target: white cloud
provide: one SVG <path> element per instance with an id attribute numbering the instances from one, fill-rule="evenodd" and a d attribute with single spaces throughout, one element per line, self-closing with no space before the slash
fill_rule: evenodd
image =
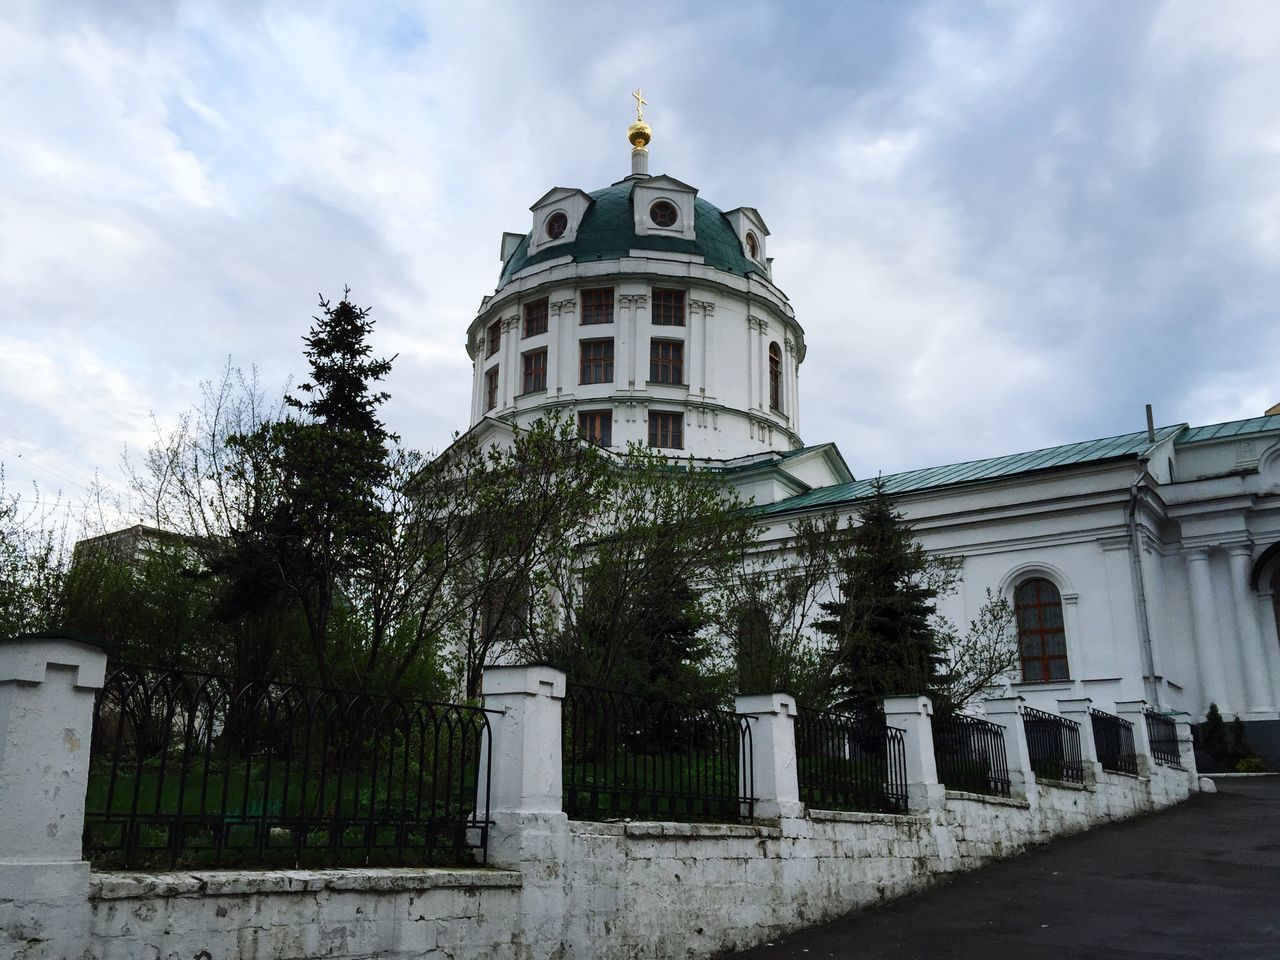
<path id="1" fill-rule="evenodd" d="M 416 446 L 438 447 L 466 423 L 471 377 L 462 342 L 467 323 L 496 280 L 498 234 L 527 227 L 527 205 L 553 184 L 598 188 L 627 172 L 628 91 L 645 85 L 655 128 L 654 166 L 695 184 L 716 204 L 758 206 L 771 224 L 776 273 L 807 327 L 810 354 L 801 374 L 806 438 L 841 442 L 860 475 L 1136 429 L 1146 399 L 1173 418 L 1200 421 L 1257 414 L 1273 398 L 1280 207 L 1277 14 L 1269 3 L 1224 16 L 1220 8 L 1026 5 L 858 5 L 818 8 L 750 4 L 651 4 L 641 18 L 631 9 L 550 4 L 378 4 L 375 9 L 266 0 L 256 3 L 26 5 L 0 25 L 0 228 L 7 241 L 0 263 L 0 385 L 10 425 L 60 473 L 113 470 L 119 445 L 145 434 L 148 410 L 172 420 L 229 355 L 273 385 L 301 372 L 300 343 L 320 292 L 334 297 L 347 282 L 378 319 L 378 351 L 401 354 L 390 380 L 390 425 Z M 76 395 L 60 399 L 44 380 L 74 375 Z"/>

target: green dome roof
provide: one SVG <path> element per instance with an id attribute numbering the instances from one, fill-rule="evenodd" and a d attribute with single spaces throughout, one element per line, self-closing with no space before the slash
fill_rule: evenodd
<path id="1" fill-rule="evenodd" d="M 666 236 L 639 235 L 635 233 L 632 190 L 636 180 L 626 180 L 590 194 L 592 201 L 585 213 L 572 242 L 550 246 L 530 256 L 528 252 L 530 234 L 524 237 L 504 267 L 499 282 L 499 287 L 505 285 L 513 275 L 527 267 L 544 261 L 570 256 L 577 262 L 616 260 L 628 256 L 631 250 L 640 249 L 701 255 L 708 266 L 742 276 L 751 273 L 764 274 L 763 270 L 744 255 L 738 236 L 722 211 L 700 198 L 695 199 L 695 240 Z"/>

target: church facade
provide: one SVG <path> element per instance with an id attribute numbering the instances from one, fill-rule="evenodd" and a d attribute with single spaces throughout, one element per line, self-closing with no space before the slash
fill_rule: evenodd
<path id="1" fill-rule="evenodd" d="M 1254 419 L 1202 426 L 1181 424 L 1012 455 L 891 475 L 883 479 L 926 549 L 959 559 L 963 580 L 960 591 L 940 604 L 940 612 L 962 626 L 976 615 L 989 587 L 1017 607 L 1022 667 L 1007 685 L 1032 705 L 1054 711 L 1058 698 L 1090 697 L 1101 710 L 1135 699 L 1200 722 L 1212 702 L 1228 717 L 1243 718 L 1253 747 L 1280 766 L 1280 643 L 1276 600 L 1280 587 L 1280 408 Z M 636 441 L 719 470 L 763 510 L 768 536 L 783 537 L 791 520 L 810 511 L 855 514 L 871 483 L 857 480 L 833 443 L 806 445 L 800 434 L 800 369 L 807 353 L 804 332 L 785 294 L 773 283 L 764 218 L 751 206 L 720 211 L 680 179 L 648 173 L 649 129 L 638 109 L 631 129 L 632 174 L 593 192 L 557 186 L 532 205 L 529 231 L 502 236 L 500 281 L 469 326 L 466 346 L 474 364 L 471 429 L 495 437 L 554 411 L 574 419 L 583 435 L 610 448 Z"/>

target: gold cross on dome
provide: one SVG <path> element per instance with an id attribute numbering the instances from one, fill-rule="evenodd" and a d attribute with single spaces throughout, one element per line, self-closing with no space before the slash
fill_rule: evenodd
<path id="1" fill-rule="evenodd" d="M 642 106 L 649 102 L 643 98 L 640 87 L 631 95 L 636 101 L 637 117 L 637 121 L 643 120 L 642 111 Z"/>

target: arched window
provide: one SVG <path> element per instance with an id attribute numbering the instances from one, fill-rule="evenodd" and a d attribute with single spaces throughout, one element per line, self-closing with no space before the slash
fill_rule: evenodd
<path id="1" fill-rule="evenodd" d="M 1069 679 L 1062 602 L 1060 592 L 1052 582 L 1043 578 L 1031 578 L 1020 583 L 1015 590 L 1015 608 L 1022 669 L 1023 682 L 1037 682 Z"/>
<path id="2" fill-rule="evenodd" d="M 753 259 L 758 259 L 758 243 L 754 234 L 749 231 L 746 235 L 746 245 L 749 256 Z"/>
<path id="3" fill-rule="evenodd" d="M 772 409 L 781 411 L 782 407 L 781 398 L 782 391 L 781 387 L 782 373 L 782 352 L 777 342 L 772 342 L 769 348 L 769 381 L 770 405 Z"/>

